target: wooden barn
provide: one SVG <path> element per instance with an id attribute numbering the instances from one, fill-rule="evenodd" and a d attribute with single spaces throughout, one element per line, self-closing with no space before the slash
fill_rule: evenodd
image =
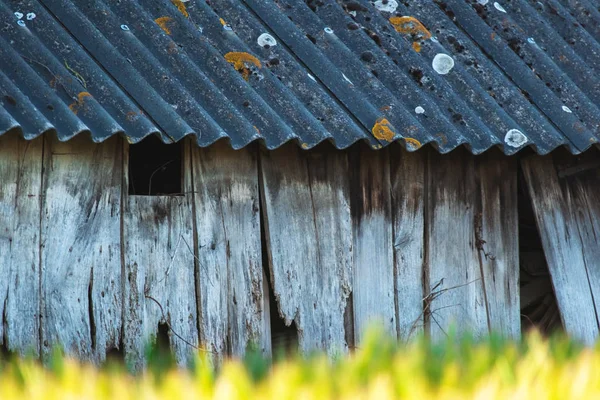
<path id="1" fill-rule="evenodd" d="M 168 0 L 137 1 L 0 0 L 0 230 L 0 345 L 6 351 L 46 356 L 57 345 L 76 357 L 98 363 L 113 355 L 123 356 L 134 369 L 143 367 L 147 342 L 165 340 L 183 364 L 198 347 L 219 356 L 243 354 L 250 344 L 268 354 L 281 343 L 304 350 L 325 349 L 332 355 L 359 346 L 366 328 L 373 323 L 403 342 L 421 334 L 442 339 L 451 328 L 481 336 L 494 331 L 515 339 L 532 325 L 546 331 L 562 328 L 587 344 L 597 339 L 600 278 L 600 18 L 596 0 L 509 1 L 283 0 Z"/>

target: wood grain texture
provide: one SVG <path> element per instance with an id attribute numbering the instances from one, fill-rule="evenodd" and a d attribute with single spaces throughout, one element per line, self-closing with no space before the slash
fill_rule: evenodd
<path id="1" fill-rule="evenodd" d="M 189 150 L 184 153 L 184 183 L 184 194 L 180 196 L 146 196 L 124 195 L 123 227 L 124 283 L 124 342 L 126 362 L 135 370 L 141 369 L 145 364 L 145 347 L 157 338 L 159 323 L 169 326 L 169 343 L 179 365 L 186 365 L 199 344 L 195 280 L 195 264 L 191 183 L 189 175 L 191 164 Z M 126 178 L 123 187 L 129 187 Z M 126 156 L 125 171 L 128 161 Z"/>
<path id="2" fill-rule="evenodd" d="M 277 300 L 279 313 L 288 325 L 295 321 L 298 331 L 300 349 L 306 352 L 317 348 L 326 349 L 331 354 L 346 350 L 344 326 L 344 312 L 348 296 L 351 290 L 352 247 L 352 233 L 347 174 L 348 163 L 344 154 L 339 152 L 313 152 L 310 157 L 292 144 L 273 151 L 261 153 L 262 173 L 261 187 L 268 254 L 274 296 Z"/>
<path id="3" fill-rule="evenodd" d="M 354 250 L 353 301 L 355 340 L 359 345 L 366 329 L 373 325 L 379 325 L 386 332 L 394 337 L 397 337 L 395 294 L 394 259 L 394 246 L 392 226 L 390 168 L 388 150 L 374 151 L 365 147 L 352 156 L 353 171 L 352 186 L 352 213 Z"/>
<path id="4" fill-rule="evenodd" d="M 424 214 L 425 192 L 425 168 L 427 161 L 427 153 L 423 151 L 410 153 L 397 149 L 398 153 L 391 159 L 391 192 L 394 240 L 397 317 L 398 333 L 401 340 L 405 341 L 423 332 L 423 274 L 424 252 Z"/>
<path id="5" fill-rule="evenodd" d="M 0 137 L 0 277 L 0 315 L 2 319 L 0 326 L 0 341 L 9 351 L 16 351 L 22 354 L 39 354 L 39 309 L 40 305 L 39 252 L 41 177 L 42 163 L 43 137 L 30 141 L 26 141 L 15 134 L 7 134 Z"/>
<path id="6" fill-rule="evenodd" d="M 598 203 L 598 175 L 585 180 L 574 177 L 559 179 L 553 157 L 534 156 L 523 159 L 522 165 L 534 211 L 563 324 L 567 332 L 586 343 L 593 343 L 598 336 L 598 325 L 594 299 L 598 299 L 598 270 L 600 263 L 598 256 L 598 221 L 600 214 Z"/>
<path id="7" fill-rule="evenodd" d="M 476 178 L 479 189 L 479 211 L 475 218 L 475 241 L 484 283 L 490 326 L 491 331 L 513 339 L 518 339 L 521 335 L 519 288 L 519 262 L 517 184 L 517 160 L 506 156 L 495 150 L 487 152 L 485 156 L 476 158 Z"/>
<path id="8" fill-rule="evenodd" d="M 477 213 L 476 188 L 474 158 L 463 149 L 458 149 L 444 156 L 430 150 L 428 168 L 428 213 L 426 238 L 428 290 L 426 294 L 429 304 L 429 327 L 432 338 L 436 339 L 443 338 L 450 327 L 459 332 L 469 332 L 478 337 L 488 332 L 488 321 L 484 290 L 476 242 L 475 222 Z"/>
<path id="9" fill-rule="evenodd" d="M 258 345 L 264 354 L 271 354 L 270 331 L 264 328 L 269 326 L 269 310 L 264 307 L 264 302 L 268 303 L 268 298 L 264 298 L 263 276 L 257 158 L 256 154 L 248 148 L 236 151 L 232 150 L 227 143 L 220 142 L 204 149 L 192 146 L 193 184 L 199 270 L 197 285 L 199 296 L 198 307 L 200 315 L 200 340 L 204 347 L 221 355 L 231 354 L 235 356 L 242 356 L 249 344 Z"/>
<path id="10" fill-rule="evenodd" d="M 44 155 L 43 197 L 41 228 L 42 247 L 41 251 L 42 335 L 42 352 L 47 354 L 55 344 L 62 346 L 67 352 L 81 359 L 98 362 L 104 359 L 107 349 L 119 347 L 122 318 L 121 286 L 120 227 L 121 183 L 122 165 L 119 138 L 112 138 L 101 144 L 92 144 L 86 136 L 79 136 L 63 143 L 50 136 L 45 139 Z"/>

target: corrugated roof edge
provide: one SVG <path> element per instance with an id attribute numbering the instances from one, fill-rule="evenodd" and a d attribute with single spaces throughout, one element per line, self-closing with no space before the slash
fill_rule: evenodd
<path id="1" fill-rule="evenodd" d="M 163 143 L 167 144 L 171 144 L 186 140 L 190 140 L 195 143 L 200 147 L 205 148 L 223 140 L 227 141 L 228 145 L 235 150 L 239 150 L 255 144 L 268 150 L 275 150 L 287 144 L 294 142 L 303 150 L 310 150 L 325 143 L 329 143 L 338 150 L 343 150 L 348 149 L 361 143 L 375 151 L 380 149 L 373 149 L 368 140 L 364 139 L 359 139 L 350 143 L 343 147 L 339 147 L 333 138 L 328 138 L 308 145 L 300 140 L 300 138 L 293 138 L 283 141 L 275 146 L 268 147 L 265 139 L 259 138 L 249 141 L 241 146 L 234 146 L 229 136 L 223 135 L 208 143 L 203 143 L 198 140 L 195 134 L 189 134 L 174 142 L 170 137 L 161 132 L 149 133 L 143 137 L 133 139 L 122 132 L 118 132 L 112 135 L 104 137 L 94 137 L 88 129 L 66 139 L 59 136 L 54 128 L 48 130 L 38 135 L 25 137 L 20 126 L 16 126 L 2 132 L 0 136 L 16 134 L 26 140 L 32 140 L 40 136 L 47 135 L 54 135 L 59 141 L 64 142 L 69 140 L 76 136 L 85 135 L 92 143 L 101 143 L 117 135 L 130 144 L 135 144 L 140 142 L 149 136 L 154 134 L 160 137 Z M 592 144 L 583 150 L 578 152 L 575 148 L 566 144 L 559 145 L 552 148 L 545 152 L 539 152 L 534 143 L 523 146 L 510 154 L 505 154 L 505 148 L 501 145 L 495 145 L 487 147 L 480 152 L 474 152 L 472 148 L 467 142 L 454 147 L 446 151 L 440 151 L 435 141 L 424 143 L 418 149 L 411 145 L 407 146 L 401 139 L 399 139 L 389 143 L 381 148 L 387 148 L 391 144 L 399 144 L 404 151 L 413 152 L 421 150 L 425 148 L 432 148 L 440 154 L 448 154 L 458 149 L 463 148 L 473 155 L 481 155 L 486 153 L 492 149 L 496 148 L 507 156 L 521 154 L 529 150 L 534 152 L 539 155 L 547 155 L 561 148 L 574 155 L 582 154 L 594 147 L 600 150 L 600 144 Z"/>

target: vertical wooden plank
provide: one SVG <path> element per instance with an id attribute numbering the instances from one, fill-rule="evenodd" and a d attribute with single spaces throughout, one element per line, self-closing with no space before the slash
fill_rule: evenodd
<path id="1" fill-rule="evenodd" d="M 453 326 L 459 332 L 467 332 L 479 336 L 488 333 L 488 320 L 484 290 L 476 243 L 475 223 L 476 211 L 476 192 L 474 158 L 463 149 L 458 149 L 448 154 L 441 155 L 433 151 L 429 151 L 428 176 L 428 214 L 426 239 L 428 260 L 426 273 L 428 282 L 428 290 L 424 307 L 429 315 L 429 328 L 431 336 L 435 339 L 444 337 L 449 327 Z"/>
<path id="2" fill-rule="evenodd" d="M 315 151 L 310 155 L 299 150 L 295 144 L 290 144 L 276 150 L 261 153 L 262 193 L 264 218 L 273 291 L 278 303 L 279 313 L 289 326 L 294 320 L 297 326 L 301 351 L 308 351 L 318 348 L 326 349 L 332 354 L 347 350 L 344 331 L 344 312 L 348 296 L 351 290 L 352 242 L 347 173 L 348 162 L 345 154 L 335 151 L 322 153 Z"/>
<path id="3" fill-rule="evenodd" d="M 119 138 L 112 138 L 101 144 L 93 144 L 88 137 L 81 135 L 62 144 L 53 136 L 45 139 L 41 239 L 42 313 L 42 351 L 47 354 L 54 345 L 60 345 L 70 354 L 86 360 L 103 361 L 107 349 L 118 347 L 120 342 L 122 304 L 121 300 L 120 213 L 121 191 L 121 147 Z"/>
<path id="4" fill-rule="evenodd" d="M 247 148 L 238 151 L 232 150 L 228 143 L 220 142 L 205 149 L 192 146 L 193 183 L 199 271 L 197 285 L 199 289 L 200 339 L 203 346 L 223 356 L 228 352 L 235 356 L 241 356 L 250 343 L 257 344 L 264 354 L 271 354 L 270 330 L 264 331 L 268 327 L 269 309 L 265 310 L 263 290 L 263 277 L 257 159 L 256 153 Z"/>
<path id="5" fill-rule="evenodd" d="M 0 343 L 10 350 L 25 354 L 39 354 L 39 305 L 40 298 L 39 259 L 40 205 L 43 137 L 30 141 L 26 141 L 15 134 L 7 134 L 0 137 L 0 277 L 0 315 L 2 319 L 0 326 Z"/>
<path id="6" fill-rule="evenodd" d="M 352 208 L 354 251 L 353 300 L 354 322 L 356 343 L 360 343 L 365 330 L 372 324 L 379 324 L 390 335 L 397 337 L 395 294 L 391 201 L 390 168 L 388 150 L 375 151 L 365 148 L 361 148 L 353 161 L 355 174 L 352 187 Z"/>
<path id="7" fill-rule="evenodd" d="M 398 334 L 401 340 L 407 340 L 423 331 L 423 274 L 424 252 L 424 214 L 425 192 L 425 168 L 427 161 L 427 151 L 409 153 L 400 149 L 400 146 L 395 146 L 391 160 L 391 192 L 394 235 L 395 269 Z"/>
<path id="8" fill-rule="evenodd" d="M 475 216 L 475 241 L 484 282 L 490 326 L 491 331 L 513 339 L 518 339 L 521 334 L 519 290 L 519 263 L 517 181 L 517 160 L 513 157 L 508 157 L 495 150 L 490 150 L 485 154 L 476 158 L 477 181 L 479 188 L 480 205 L 479 214 Z"/>
<path id="9" fill-rule="evenodd" d="M 191 180 L 189 176 L 191 167 L 189 148 L 184 145 L 184 194 L 169 196 L 145 196 L 124 194 L 123 229 L 123 252 L 125 268 L 124 311 L 124 344 L 127 362 L 133 369 L 140 370 L 145 364 L 145 347 L 157 337 L 159 324 L 166 324 L 168 329 L 170 346 L 179 364 L 184 366 L 198 346 L 198 328 L 195 279 L 195 260 L 194 249 Z M 126 146 L 124 171 L 128 170 L 128 150 Z M 127 173 L 125 176 L 123 188 L 125 194 L 128 187 Z"/>
<path id="10" fill-rule="evenodd" d="M 600 261 L 593 257 L 594 253 L 586 250 L 596 248 L 598 244 L 597 235 L 593 240 L 591 246 L 587 244 L 588 238 L 583 239 L 580 232 L 588 229 L 594 230 L 593 225 L 588 225 L 585 215 L 598 214 L 598 207 L 588 203 L 582 198 L 576 201 L 573 198 L 573 178 L 559 179 L 552 156 L 535 156 L 523 159 L 522 164 L 544 250 L 563 324 L 569 334 L 591 345 L 598 336 L 598 324 L 594 297 L 590 285 L 596 288 L 597 272 Z M 595 181 L 582 192 L 595 192 L 599 181 Z"/>

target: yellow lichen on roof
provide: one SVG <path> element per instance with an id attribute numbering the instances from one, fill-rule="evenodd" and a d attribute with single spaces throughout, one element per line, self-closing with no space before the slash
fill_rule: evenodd
<path id="1" fill-rule="evenodd" d="M 189 16 L 185 4 L 180 0 L 171 0 L 172 4 L 174 4 L 182 15 L 184 15 L 187 19 Z"/>
<path id="2" fill-rule="evenodd" d="M 408 137 L 404 138 L 406 144 L 408 148 L 411 148 L 412 150 L 416 150 L 420 148 L 422 146 L 420 142 L 416 139 Z"/>
<path id="3" fill-rule="evenodd" d="M 258 68 L 262 67 L 261 66 L 261 62 L 254 56 L 246 52 L 228 52 L 224 57 L 227 62 L 232 63 L 235 69 L 240 72 L 245 80 L 249 80 L 248 79 L 250 72 L 246 64 L 251 64 Z"/>
<path id="4" fill-rule="evenodd" d="M 72 103 L 69 105 L 69 109 L 75 114 L 77 114 L 80 108 L 84 106 L 84 99 L 87 97 L 92 97 L 92 95 L 88 92 L 80 92 L 77 97 L 77 100 Z"/>
<path id="5" fill-rule="evenodd" d="M 394 16 L 389 19 L 390 22 L 394 27 L 397 32 L 407 35 L 411 35 L 415 41 L 413 44 L 413 49 L 419 53 L 421 49 L 421 45 L 417 41 L 431 38 L 431 34 L 420 21 L 413 17 L 409 16 L 401 16 L 403 17 Z"/>
<path id="6" fill-rule="evenodd" d="M 373 134 L 378 140 L 392 141 L 395 135 L 394 131 L 392 129 L 390 122 L 385 118 L 379 118 L 376 122 L 372 129 Z"/>
<path id="7" fill-rule="evenodd" d="M 154 21 L 166 34 L 170 35 L 171 33 L 170 29 L 168 28 L 167 23 L 172 20 L 170 17 L 164 16 L 165 17 L 160 17 L 154 20 Z"/>

